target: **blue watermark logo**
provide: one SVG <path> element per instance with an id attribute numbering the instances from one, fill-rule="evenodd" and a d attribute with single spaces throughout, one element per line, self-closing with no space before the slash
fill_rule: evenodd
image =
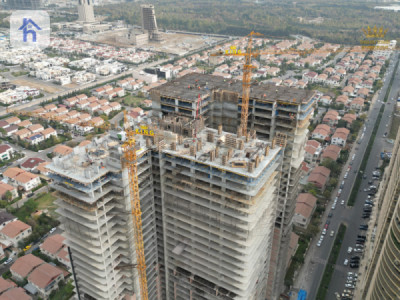
<path id="1" fill-rule="evenodd" d="M 50 43 L 50 19 L 48 13 L 45 11 L 31 11 L 17 11 L 13 12 L 10 18 L 10 42 L 13 48 L 35 48 L 42 49 L 48 47 Z"/>

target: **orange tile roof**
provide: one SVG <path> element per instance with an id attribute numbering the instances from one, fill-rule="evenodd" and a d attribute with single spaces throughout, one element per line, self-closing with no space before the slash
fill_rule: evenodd
<path id="1" fill-rule="evenodd" d="M 33 298 L 27 294 L 26 293 L 24 289 L 20 287 L 16 288 L 13 288 L 3 293 L 0 297 L 1 300 L 30 300 Z"/>
<path id="2" fill-rule="evenodd" d="M 15 283 L 9 280 L 6 280 L 2 277 L 0 277 L 0 293 L 1 293 L 9 289 L 18 286 Z"/>
<path id="3" fill-rule="evenodd" d="M 46 288 L 52 281 L 63 273 L 60 269 L 51 265 L 47 263 L 46 263 L 42 265 L 41 265 L 35 269 L 33 271 L 29 276 L 27 281 L 31 282 L 38 287 L 42 289 Z"/>
<path id="4" fill-rule="evenodd" d="M 1 181 L 0 182 L 0 196 L 2 196 L 8 191 L 16 190 L 14 189 L 16 188 L 12 186 Z"/>
<path id="5" fill-rule="evenodd" d="M 61 234 L 54 234 L 46 239 L 40 247 L 42 249 L 54 255 L 64 247 L 64 243 L 63 243 L 65 239 Z"/>
<path id="6" fill-rule="evenodd" d="M 29 172 L 25 172 L 21 174 L 20 174 L 15 177 L 15 180 L 21 183 L 27 183 L 34 179 L 38 177 L 38 176 Z"/>
<path id="7" fill-rule="evenodd" d="M 3 174 L 3 176 L 11 178 L 15 178 L 18 174 L 24 173 L 25 171 L 21 169 L 16 167 L 11 167 L 13 168 L 8 168 Z"/>
<path id="8" fill-rule="evenodd" d="M 15 238 L 17 236 L 22 232 L 30 228 L 31 228 L 31 226 L 21 221 L 17 220 L 14 221 L 9 223 L 5 225 L 5 226 L 0 232 L 5 235 L 11 238 Z"/>
<path id="9" fill-rule="evenodd" d="M 53 151 L 54 152 L 64 156 L 65 155 L 66 155 L 73 152 L 73 149 L 70 147 L 63 145 L 59 145 L 55 147 Z"/>
<path id="10" fill-rule="evenodd" d="M 16 273 L 22 277 L 26 277 L 32 270 L 45 262 L 41 259 L 37 257 L 32 254 L 27 254 L 27 255 L 19 257 L 11 267 L 10 269 L 11 271 Z"/>
<path id="11" fill-rule="evenodd" d="M 300 194 L 299 194 L 296 200 L 296 208 L 295 212 L 305 217 L 305 218 L 309 218 L 316 204 L 317 200 L 317 198 L 312 195 L 308 193 L 302 193 Z"/>

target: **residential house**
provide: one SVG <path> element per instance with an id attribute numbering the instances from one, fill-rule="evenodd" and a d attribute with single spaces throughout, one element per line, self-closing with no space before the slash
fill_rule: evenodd
<path id="1" fill-rule="evenodd" d="M 64 156 L 69 154 L 73 152 L 73 149 L 70 147 L 63 145 L 58 145 L 54 148 L 53 153 L 54 154 L 58 156 Z"/>
<path id="2" fill-rule="evenodd" d="M 363 99 L 367 98 L 368 95 L 370 91 L 368 88 L 360 88 L 357 92 L 357 97 L 363 98 Z"/>
<path id="3" fill-rule="evenodd" d="M 44 162 L 40 164 L 36 167 L 36 169 L 39 173 L 40 174 L 47 176 L 49 171 L 48 170 L 46 167 L 47 165 L 51 163 L 52 162 Z"/>
<path id="4" fill-rule="evenodd" d="M 44 127 L 40 124 L 36 124 L 29 126 L 28 130 L 29 129 L 32 133 L 38 133 L 44 130 Z"/>
<path id="5" fill-rule="evenodd" d="M 0 160 L 3 161 L 11 159 L 13 152 L 14 152 L 12 147 L 8 145 L 4 144 L 0 145 Z"/>
<path id="6" fill-rule="evenodd" d="M 327 168 L 323 166 L 317 166 L 310 174 L 308 178 L 308 183 L 312 183 L 313 184 L 319 189 L 322 191 L 324 190 L 329 179 L 330 173 L 331 171 Z"/>
<path id="7" fill-rule="evenodd" d="M 99 98 L 95 97 L 96 96 L 92 96 L 90 97 L 86 100 L 82 100 L 85 101 L 89 101 L 87 102 L 91 103 L 99 101 Z"/>
<path id="8" fill-rule="evenodd" d="M 56 130 L 51 127 L 44 129 L 41 133 L 45 140 L 46 139 L 47 139 L 51 137 L 52 136 L 53 136 L 57 137 L 57 133 Z"/>
<path id="9" fill-rule="evenodd" d="M 357 119 L 355 118 L 357 118 L 355 114 L 353 114 L 347 113 L 349 114 L 345 114 L 342 118 L 342 120 L 346 122 L 348 127 L 350 127 L 353 121 Z"/>
<path id="10" fill-rule="evenodd" d="M 44 141 L 44 136 L 40 133 L 35 133 L 33 134 L 32 134 L 26 137 L 25 140 L 26 140 L 32 145 L 36 145 L 43 141 Z"/>
<path id="11" fill-rule="evenodd" d="M 61 107 L 57 109 L 56 108 L 55 113 L 58 115 L 64 115 L 68 113 L 68 109 L 64 107 Z"/>
<path id="12" fill-rule="evenodd" d="M 347 139 L 350 132 L 347 128 L 337 128 L 331 139 L 331 144 L 336 145 L 342 147 L 344 147 L 346 144 Z"/>
<path id="13" fill-rule="evenodd" d="M 14 221 L 18 219 L 17 217 L 5 211 L 0 211 L 0 231 L 9 223 Z"/>
<path id="14" fill-rule="evenodd" d="M 99 115 L 104 114 L 108 116 L 112 111 L 112 107 L 107 105 L 100 107 L 97 111 Z"/>
<path id="15" fill-rule="evenodd" d="M 37 158 L 33 157 L 35 158 L 30 158 L 25 161 L 25 162 L 21 164 L 21 169 L 25 170 L 26 171 L 30 171 L 30 172 L 34 171 L 39 164 L 44 162 L 46 161 L 40 158 Z"/>
<path id="16" fill-rule="evenodd" d="M 117 102 L 112 102 L 108 105 L 112 108 L 113 111 L 117 111 L 121 110 L 121 104 Z"/>
<path id="17" fill-rule="evenodd" d="M 100 125 L 104 124 L 104 122 L 103 118 L 99 117 L 94 117 L 89 123 L 94 126 L 97 127 L 102 126 Z"/>
<path id="18" fill-rule="evenodd" d="M 99 100 L 97 101 L 100 105 L 101 106 L 109 105 L 110 102 L 106 99 L 101 99 L 103 100 Z"/>
<path id="19" fill-rule="evenodd" d="M 152 107 L 152 100 L 149 100 L 147 99 L 143 101 L 145 107 Z"/>
<path id="20" fill-rule="evenodd" d="M 330 105 L 332 101 L 332 98 L 330 96 L 326 95 L 325 95 L 321 97 L 319 101 L 321 103 L 325 105 Z"/>
<path id="21" fill-rule="evenodd" d="M 90 104 L 89 105 L 87 108 L 88 111 L 93 114 L 94 112 L 100 108 L 100 104 L 96 102 L 94 102 Z"/>
<path id="22" fill-rule="evenodd" d="M 22 121 L 17 117 L 9 117 L 11 118 L 7 118 L 5 121 L 10 125 L 16 125 L 20 123 Z"/>
<path id="23" fill-rule="evenodd" d="M 27 294 L 23 288 L 19 287 L 14 287 L 16 288 L 11 288 L 2 293 L 0 297 L 1 300 L 32 300 L 32 297 Z"/>
<path id="24" fill-rule="evenodd" d="M 28 191 L 41 184 L 40 178 L 36 175 L 18 168 L 14 167 L 15 168 L 9 168 L 3 173 L 3 177 L 8 179 L 11 184 L 15 186 L 19 186 L 21 187 L 26 191 Z"/>
<path id="25" fill-rule="evenodd" d="M 116 88 L 115 87 L 113 91 L 117 94 L 117 97 L 124 97 L 125 95 L 125 90 L 123 88 L 119 87 Z"/>
<path id="26" fill-rule="evenodd" d="M 89 107 L 90 102 L 87 100 L 82 100 L 78 102 L 76 106 L 76 107 L 80 109 L 85 109 L 88 105 Z"/>
<path id="27" fill-rule="evenodd" d="M 63 103 L 67 106 L 71 107 L 77 104 L 80 100 L 78 97 L 73 97 L 63 100 Z"/>
<path id="28" fill-rule="evenodd" d="M 296 204 L 295 213 L 293 217 L 293 221 L 294 225 L 304 228 L 307 228 L 309 223 L 316 208 L 317 200 L 318 199 L 311 194 L 309 193 L 300 193 L 297 198 L 296 200 Z"/>
<path id="29" fill-rule="evenodd" d="M 334 160 L 332 161 L 336 161 L 339 158 L 341 150 L 341 149 L 339 146 L 335 145 L 328 145 L 324 150 L 321 156 L 321 160 L 327 159 L 328 158 Z"/>
<path id="30" fill-rule="evenodd" d="M 350 109 L 358 111 L 361 111 L 363 109 L 364 105 L 364 99 L 359 97 L 358 97 L 354 99 L 353 99 L 350 104 Z"/>
<path id="31" fill-rule="evenodd" d="M 311 137 L 314 139 L 326 140 L 329 138 L 331 130 L 329 125 L 324 124 L 321 124 L 317 125 L 313 132 Z"/>
<path id="32" fill-rule="evenodd" d="M 9 126 L 8 122 L 4 121 L 5 120 L 0 120 L 0 128 L 4 129 L 8 127 L 9 127 Z"/>
<path id="33" fill-rule="evenodd" d="M 20 130 L 19 130 L 13 134 L 13 138 L 17 140 L 19 139 L 22 140 L 26 138 L 27 137 L 33 133 L 29 130 L 30 129 L 24 128 Z"/>
<path id="34" fill-rule="evenodd" d="M 28 282 L 34 286 L 38 290 L 38 295 L 44 299 L 48 299 L 51 292 L 58 289 L 58 283 L 64 279 L 63 271 L 60 269 L 48 263 L 44 263 L 37 267 L 32 271 L 28 277 Z"/>
<path id="35" fill-rule="evenodd" d="M 8 126 L 8 127 L 4 129 L 5 133 L 6 136 L 8 137 L 16 133 L 19 129 L 18 125 L 12 125 Z"/>
<path id="36" fill-rule="evenodd" d="M 12 197 L 12 199 L 18 197 L 18 193 L 16 188 L 13 186 L 8 184 L 1 181 L 0 182 L 0 198 L 3 199 L 8 191 L 11 193 Z"/>
<path id="37" fill-rule="evenodd" d="M 309 163 L 314 163 L 318 160 L 321 153 L 322 148 L 320 143 L 318 141 L 312 140 L 308 140 L 305 146 L 305 151 L 304 160 Z"/>
<path id="38" fill-rule="evenodd" d="M 315 72 L 312 71 L 308 72 L 302 75 L 302 78 L 304 81 L 311 82 L 313 83 L 317 81 L 318 74 Z"/>
<path id="39" fill-rule="evenodd" d="M 59 234 L 55 234 L 45 239 L 45 241 L 40 245 L 40 249 L 42 253 L 50 257 L 51 258 L 59 261 L 69 268 L 70 266 L 70 262 L 69 258 L 65 258 L 63 253 L 67 248 L 65 244 L 64 243 L 65 238 L 61 235 Z"/>
<path id="40" fill-rule="evenodd" d="M 331 127 L 336 126 L 338 122 L 339 118 L 339 114 L 338 111 L 334 110 L 328 110 L 328 111 L 325 115 L 323 119 L 322 123 L 329 125 Z"/>
<path id="41" fill-rule="evenodd" d="M 2 277 L 0 277 L 0 295 L 7 291 L 8 290 L 12 289 L 16 287 L 18 286 L 12 281 L 8 279 L 9 280 L 7 280 Z M 5 298 L 4 300 L 6 300 Z M 17 300 L 19 300 L 18 298 Z"/>
<path id="42" fill-rule="evenodd" d="M 31 226 L 19 220 L 15 220 L 7 224 L 0 230 L 0 237 L 12 243 L 14 247 L 18 247 L 18 242 L 31 235 L 32 231 L 32 230 Z"/>
<path id="43" fill-rule="evenodd" d="M 77 101 L 80 101 L 88 99 L 88 96 L 84 94 L 81 94 L 75 97 L 79 100 Z"/>
<path id="44" fill-rule="evenodd" d="M 79 115 L 79 120 L 82 122 L 86 122 L 90 120 L 91 119 L 91 115 L 87 113 L 83 113 Z"/>
<path id="45" fill-rule="evenodd" d="M 344 104 L 346 107 L 349 101 L 349 97 L 346 95 L 341 95 L 336 98 L 336 103 L 339 104 Z"/>
<path id="46" fill-rule="evenodd" d="M 38 257 L 37 257 L 32 254 L 28 254 L 18 258 L 12 266 L 11 265 L 10 271 L 12 275 L 12 278 L 17 281 L 22 281 L 37 267 L 45 263 L 43 260 Z"/>
<path id="47" fill-rule="evenodd" d="M 54 104 L 49 104 L 45 106 L 44 105 L 44 109 L 48 112 L 55 111 L 57 110 L 57 106 Z"/>
<path id="48" fill-rule="evenodd" d="M 344 87 L 342 91 L 343 94 L 347 96 L 353 96 L 354 90 L 355 90 L 353 86 L 347 85 L 349 86 Z"/>
<path id="49" fill-rule="evenodd" d="M 22 121 L 19 123 L 18 124 L 19 127 L 23 127 L 26 128 L 32 125 L 31 121 L 29 120 L 26 120 Z"/>

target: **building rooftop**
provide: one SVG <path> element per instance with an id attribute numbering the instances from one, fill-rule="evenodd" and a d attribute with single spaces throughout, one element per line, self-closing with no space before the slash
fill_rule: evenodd
<path id="1" fill-rule="evenodd" d="M 6 236 L 10 238 L 14 238 L 22 232 L 30 228 L 31 228 L 31 226 L 19 220 L 15 220 L 15 221 L 9 223 L 5 225 L 3 229 L 0 232 Z"/>
<path id="2" fill-rule="evenodd" d="M 45 263 L 34 269 L 32 273 L 30 274 L 28 278 L 29 282 L 31 282 L 36 286 L 42 289 L 44 289 L 55 279 L 63 273 L 60 269 L 51 265 L 47 263 Z"/>
<path id="3" fill-rule="evenodd" d="M 176 98 L 192 102 L 196 102 L 200 94 L 203 100 L 206 96 L 210 95 L 212 90 L 227 90 L 238 93 L 241 97 L 242 91 L 242 80 L 226 79 L 222 77 L 207 74 L 191 73 L 157 87 L 151 89 L 151 93 L 156 92 L 169 97 Z M 261 84 L 253 83 L 251 86 L 250 98 L 254 98 L 269 102 L 292 102 L 295 104 L 305 103 L 309 101 L 315 92 L 310 90 L 297 89 L 284 86 L 277 86 L 273 84 Z"/>
<path id="4" fill-rule="evenodd" d="M 0 296 L 0 299 L 3 300 L 30 300 L 33 298 L 28 295 L 25 292 L 23 288 L 17 287 L 19 288 L 13 288 L 8 290 Z"/>
<path id="5" fill-rule="evenodd" d="M 44 250 L 52 254 L 55 254 L 64 247 L 64 243 L 63 242 L 65 239 L 62 235 L 58 234 L 54 234 L 46 239 L 40 247 L 42 251 L 43 250 Z"/>
<path id="6" fill-rule="evenodd" d="M 41 163 L 45 162 L 46 161 L 40 158 L 30 158 L 27 160 L 22 164 L 21 165 L 22 168 L 31 169 L 37 166 Z"/>
<path id="7" fill-rule="evenodd" d="M 45 263 L 43 260 L 37 257 L 32 254 L 27 254 L 27 255 L 19 257 L 11 267 L 10 269 L 11 271 L 16 273 L 22 277 L 26 277 L 33 269 L 42 264 Z"/>
<path id="8" fill-rule="evenodd" d="M 2 224 L 8 221 L 13 220 L 18 218 L 13 215 L 4 211 L 0 211 L 0 224 Z"/>
<path id="9" fill-rule="evenodd" d="M 18 286 L 15 283 L 9 280 L 3 279 L 5 278 L 0 277 L 0 293 L 2 293 L 7 290 L 9 289 Z"/>

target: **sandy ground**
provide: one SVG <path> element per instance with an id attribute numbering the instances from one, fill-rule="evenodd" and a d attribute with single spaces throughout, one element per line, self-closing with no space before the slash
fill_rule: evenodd
<path id="1" fill-rule="evenodd" d="M 48 84 L 44 82 L 38 82 L 33 80 L 21 78 L 19 78 L 11 81 L 11 83 L 18 85 L 25 86 L 33 87 L 34 88 L 41 89 L 48 93 L 54 93 L 59 92 L 64 90 L 63 88 L 55 86 L 52 86 L 52 84 Z"/>

